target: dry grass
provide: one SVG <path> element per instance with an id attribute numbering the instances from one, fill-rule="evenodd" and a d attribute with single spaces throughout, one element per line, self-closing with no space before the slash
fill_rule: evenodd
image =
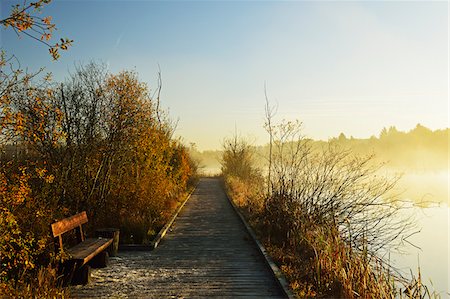
<path id="1" fill-rule="evenodd" d="M 14 284 L 10 281 L 2 282 L 0 284 L 0 298 L 70 298 L 70 293 L 68 288 L 64 288 L 58 285 L 58 279 L 56 269 L 49 266 L 47 267 L 42 267 L 37 271 L 37 275 L 31 279 L 30 278 L 17 280 Z"/>

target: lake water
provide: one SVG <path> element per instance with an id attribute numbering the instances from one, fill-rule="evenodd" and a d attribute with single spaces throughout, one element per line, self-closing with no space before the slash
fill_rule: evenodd
<path id="1" fill-rule="evenodd" d="M 449 185 L 449 171 L 441 171 L 443 172 L 421 173 L 414 173 L 405 175 L 399 183 L 399 188 L 405 188 L 405 195 L 412 199 L 410 209 L 405 210 L 405 214 L 413 214 L 416 219 L 417 228 L 421 231 L 407 239 L 419 248 L 407 245 L 403 249 L 408 253 L 403 255 L 397 254 L 391 254 L 391 261 L 404 272 L 408 278 L 410 275 L 410 268 L 417 276 L 417 268 L 420 266 L 421 277 L 423 282 L 433 290 L 440 294 L 441 298 L 450 298 L 450 279 L 449 275 L 450 263 L 450 231 L 449 226 L 450 212 L 448 191 Z M 425 201 L 424 207 L 417 203 L 421 201 Z"/>
<path id="2" fill-rule="evenodd" d="M 391 254 L 391 260 L 393 264 L 400 268 L 406 277 L 410 277 L 410 268 L 417 277 L 417 268 L 420 266 L 421 277 L 424 284 L 430 286 L 430 290 L 434 290 L 441 295 L 441 298 L 450 298 L 449 277 L 450 262 L 449 251 L 450 246 L 449 241 L 449 223 L 450 209 L 447 204 L 443 203 L 439 206 L 435 206 L 426 208 L 415 207 L 407 211 L 416 215 L 417 222 L 417 226 L 421 231 L 407 239 L 418 248 L 406 244 L 403 249 L 408 253 L 404 254 Z"/>

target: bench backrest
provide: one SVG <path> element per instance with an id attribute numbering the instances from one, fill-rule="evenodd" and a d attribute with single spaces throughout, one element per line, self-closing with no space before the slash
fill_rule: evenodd
<path id="1" fill-rule="evenodd" d="M 76 228 L 78 242 L 84 241 L 84 236 L 82 228 L 82 225 L 88 222 L 87 214 L 84 210 L 83 212 L 77 214 L 59 221 L 54 223 L 51 225 L 53 236 L 59 238 L 59 246 L 62 251 L 62 234 L 63 234 Z"/>

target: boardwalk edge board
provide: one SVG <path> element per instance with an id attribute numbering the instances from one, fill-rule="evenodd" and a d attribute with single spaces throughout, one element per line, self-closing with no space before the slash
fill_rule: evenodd
<path id="1" fill-rule="evenodd" d="M 123 244 L 119 245 L 119 251 L 150 251 L 156 249 L 159 244 L 168 231 L 178 215 L 195 190 L 196 190 L 197 186 L 195 186 L 178 207 L 174 213 L 172 214 L 171 218 L 159 232 L 153 241 L 149 245 L 137 244 Z"/>
<path id="2" fill-rule="evenodd" d="M 173 214 L 171 218 L 166 224 L 159 232 L 155 239 L 152 241 L 150 246 L 151 250 L 156 249 L 160 242 L 166 234 L 169 229 L 186 203 L 194 192 L 196 190 L 197 186 L 195 186 L 188 195 L 187 195 L 185 200 L 181 203 L 177 209 Z"/>
<path id="3" fill-rule="evenodd" d="M 291 289 L 284 275 L 269 255 L 264 247 L 261 243 L 257 238 L 253 230 L 248 224 L 244 217 L 241 213 L 238 208 L 232 200 L 228 195 L 226 191 L 225 193 L 228 200 L 246 228 L 249 234 L 253 240 L 261 254 L 264 256 L 264 260 L 271 270 L 272 273 L 283 292 L 289 299 L 293 299 L 297 298 Z"/>

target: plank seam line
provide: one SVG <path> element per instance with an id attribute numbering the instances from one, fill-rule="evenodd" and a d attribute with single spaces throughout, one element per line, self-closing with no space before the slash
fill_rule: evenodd
<path id="1" fill-rule="evenodd" d="M 289 299 L 293 299 L 297 298 L 291 289 L 284 275 L 279 268 L 272 259 L 264 247 L 261 243 L 257 238 L 252 228 L 249 226 L 244 217 L 241 213 L 238 208 L 229 196 L 227 192 L 225 192 L 227 199 L 242 222 L 247 230 L 253 241 L 256 245 L 259 251 L 263 256 L 264 260 L 271 270 L 271 272 L 275 278 L 278 284 L 281 288 L 283 292 Z"/>

